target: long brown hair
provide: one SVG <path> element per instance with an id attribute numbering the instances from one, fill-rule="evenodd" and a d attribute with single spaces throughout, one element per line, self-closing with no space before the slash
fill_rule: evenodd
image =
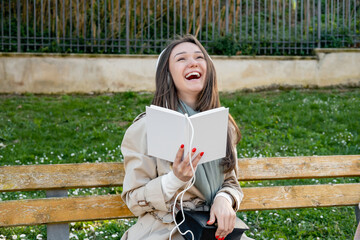
<path id="1" fill-rule="evenodd" d="M 169 43 L 160 56 L 158 62 L 156 73 L 156 89 L 152 104 L 155 105 L 168 108 L 176 111 L 180 108 L 180 103 L 175 85 L 172 78 L 169 68 L 169 61 L 170 55 L 175 46 L 182 43 L 189 42 L 198 46 L 202 52 L 206 61 L 207 65 L 205 84 L 201 92 L 199 93 L 195 110 L 201 112 L 222 106 L 220 104 L 217 82 L 216 71 L 214 65 L 207 52 L 200 42 L 192 35 L 186 35 L 176 39 Z M 224 173 L 229 172 L 236 168 L 236 161 L 237 157 L 233 148 L 233 143 L 237 144 L 241 138 L 240 130 L 231 115 L 229 113 L 229 124 L 227 138 L 227 144 L 226 157 L 222 159 L 222 164 L 224 167 Z"/>

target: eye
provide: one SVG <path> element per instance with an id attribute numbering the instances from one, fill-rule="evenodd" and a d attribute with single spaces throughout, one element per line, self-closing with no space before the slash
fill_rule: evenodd
<path id="1" fill-rule="evenodd" d="M 197 59 L 204 59 L 204 57 L 202 56 L 198 56 Z"/>
<path id="2" fill-rule="evenodd" d="M 178 58 L 177 61 L 182 61 L 186 59 L 182 57 L 180 58 Z"/>

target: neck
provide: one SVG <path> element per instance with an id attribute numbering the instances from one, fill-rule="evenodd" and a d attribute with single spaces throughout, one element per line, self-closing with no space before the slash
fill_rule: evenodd
<path id="1" fill-rule="evenodd" d="M 195 110 L 196 106 L 197 98 L 192 96 L 179 96 L 180 99 L 186 104 L 190 107 Z"/>

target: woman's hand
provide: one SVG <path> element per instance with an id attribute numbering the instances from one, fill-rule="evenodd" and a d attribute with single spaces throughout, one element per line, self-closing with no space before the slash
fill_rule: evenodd
<path id="1" fill-rule="evenodd" d="M 221 240 L 223 240 L 226 236 L 232 232 L 235 226 L 236 218 L 236 214 L 232 207 L 230 203 L 225 197 L 219 196 L 217 197 L 216 197 L 211 208 L 210 213 L 210 220 L 206 223 L 210 225 L 214 224 L 216 219 L 217 219 L 217 223 L 218 227 L 216 232 L 215 235 L 216 239 Z"/>
<path id="2" fill-rule="evenodd" d="M 189 181 L 193 175 L 193 173 L 190 164 L 189 158 L 189 154 L 182 160 L 184 152 L 184 145 L 182 144 L 177 153 L 175 160 L 173 164 L 173 171 L 176 177 L 185 182 Z M 192 163 L 194 170 L 196 169 L 197 165 L 202 157 L 204 153 L 203 151 L 194 158 L 193 157 L 196 152 L 196 148 L 192 148 L 191 158 L 193 158 Z"/>

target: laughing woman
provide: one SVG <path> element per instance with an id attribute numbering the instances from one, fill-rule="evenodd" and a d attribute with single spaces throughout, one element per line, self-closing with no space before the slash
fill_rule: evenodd
<path id="1" fill-rule="evenodd" d="M 125 174 L 122 197 L 133 214 L 138 217 L 138 221 L 123 235 L 122 239 L 136 240 L 151 239 L 162 240 L 169 239 L 170 232 L 175 226 L 172 216 L 172 208 L 176 195 L 183 190 L 187 182 L 192 178 L 193 174 L 189 161 L 188 154 L 184 152 L 183 145 L 179 146 L 178 152 L 173 163 L 147 155 L 146 114 L 140 114 L 125 133 L 121 148 L 124 157 L 125 169 Z M 190 116 L 196 113 L 220 107 L 215 68 L 212 61 L 201 43 L 194 36 L 188 35 L 170 43 L 159 56 L 156 72 L 156 91 L 152 104 L 188 114 Z M 210 218 L 208 224 L 213 224 L 216 220 L 218 225 L 214 238 L 223 239 L 234 230 L 237 211 L 243 198 L 243 194 L 236 176 L 237 159 L 236 146 L 241 137 L 240 132 L 233 118 L 229 114 L 229 121 L 226 157 L 224 158 L 198 165 L 199 161 L 205 153 L 195 147 L 192 151 L 193 156 L 192 167 L 197 168 L 195 184 L 185 194 L 183 199 L 185 208 L 193 210 L 210 210 Z M 177 230 L 171 237 L 175 239 L 184 239 Z M 243 235 L 241 239 L 251 239 Z"/>

